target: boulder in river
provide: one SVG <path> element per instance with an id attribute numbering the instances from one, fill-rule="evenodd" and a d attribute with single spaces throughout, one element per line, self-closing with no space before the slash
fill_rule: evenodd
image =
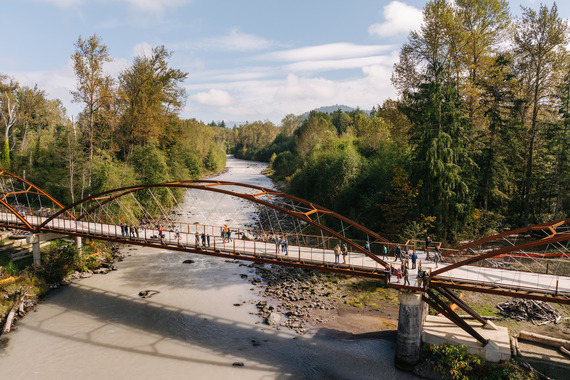
<path id="1" fill-rule="evenodd" d="M 265 323 L 271 326 L 277 325 L 280 321 L 281 319 L 281 315 L 277 313 L 273 312 L 269 314 L 269 315 L 266 319 Z"/>

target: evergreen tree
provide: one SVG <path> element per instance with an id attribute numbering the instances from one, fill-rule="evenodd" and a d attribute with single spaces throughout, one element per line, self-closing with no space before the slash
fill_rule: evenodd
<path id="1" fill-rule="evenodd" d="M 470 125 L 465 113 L 465 107 L 458 95 L 457 84 L 441 66 L 436 64 L 432 69 L 434 73 L 425 77 L 417 92 L 404 94 L 406 106 L 404 110 L 413 125 L 410 132 L 412 146 L 414 182 L 422 181 L 423 185 L 421 192 L 421 208 L 424 214 L 437 216 L 438 231 L 443 239 L 447 241 L 449 233 L 456 233 L 468 214 L 470 206 L 468 176 L 472 162 L 467 148 Z"/>

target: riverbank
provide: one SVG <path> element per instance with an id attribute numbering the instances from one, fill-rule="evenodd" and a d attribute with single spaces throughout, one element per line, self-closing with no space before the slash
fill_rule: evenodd
<path id="1" fill-rule="evenodd" d="M 257 286 L 258 294 L 276 305 L 272 307 L 266 302 L 258 305 L 258 316 L 266 321 L 273 312 L 282 315 L 277 326 L 289 328 L 302 335 L 308 332 L 323 334 L 320 330 L 337 333 L 344 336 L 351 335 L 381 333 L 395 338 L 398 312 L 397 291 L 385 287 L 381 281 L 353 278 L 341 275 L 315 272 L 301 269 L 250 264 L 256 271 L 258 277 L 249 280 Z"/>

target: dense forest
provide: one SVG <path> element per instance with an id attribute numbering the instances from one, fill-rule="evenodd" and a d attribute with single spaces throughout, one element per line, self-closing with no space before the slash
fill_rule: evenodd
<path id="1" fill-rule="evenodd" d="M 139 56 L 116 78 L 105 75 L 103 65 L 112 60 L 105 45 L 96 34 L 86 39 L 78 38 L 71 58 L 76 77 L 76 87 L 72 94 L 73 100 L 82 106 L 82 111 L 75 120 L 69 118 L 60 101 L 47 99 L 44 90 L 20 85 L 7 75 L 0 75 L 0 114 L 5 133 L 0 165 L 3 169 L 11 171 L 36 184 L 66 205 L 90 195 L 115 188 L 139 184 L 157 183 L 185 179 L 196 179 L 208 173 L 220 170 L 225 166 L 226 157 L 225 136 L 227 131 L 224 127 L 206 125 L 200 121 L 180 119 L 179 112 L 185 101 L 185 93 L 180 85 L 188 74 L 170 67 L 169 62 L 172 53 L 161 46 L 154 48 L 151 54 Z"/>
<path id="2" fill-rule="evenodd" d="M 457 0 L 452 4 L 444 0 L 431 0 L 423 9 L 424 23 L 420 30 L 410 33 L 394 67 L 392 82 L 399 92 L 399 98 L 386 100 L 370 113 L 359 111 L 313 112 L 306 116 L 287 115 L 279 127 L 267 122 L 248 123 L 234 130 L 229 139 L 237 157 L 269 161 L 275 178 L 281 180 L 287 191 L 335 210 L 392 239 L 421 238 L 427 232 L 447 242 L 471 239 L 505 229 L 569 217 L 570 207 L 570 170 L 568 158 L 570 111 L 570 78 L 567 22 L 559 17 L 556 7 L 522 8 L 521 17 L 511 18 L 508 2 L 501 0 Z"/>
<path id="3" fill-rule="evenodd" d="M 522 8 L 521 17 L 512 17 L 506 0 L 432 0 L 425 5 L 423 26 L 410 34 L 394 67 L 392 81 L 399 94 L 397 99 L 388 99 L 368 113 L 360 110 L 327 113 L 314 111 L 306 115 L 287 115 L 278 126 L 268 121 L 254 121 L 229 130 L 223 122 L 206 124 L 194 119 L 184 120 L 179 117 L 187 95 L 181 85 L 189 74 L 168 65 L 172 53 L 163 46 L 154 47 L 151 54 L 139 56 L 115 78 L 104 74 L 103 65 L 112 60 L 104 43 L 97 35 L 77 40 L 71 57 L 76 78 L 73 100 L 83 108 L 76 119 L 70 119 L 59 100 L 48 100 L 43 90 L 20 85 L 7 75 L 0 74 L 0 119 L 5 130 L 0 165 L 42 187 L 64 203 L 71 203 L 88 195 L 123 186 L 197 178 L 224 168 L 227 151 L 241 158 L 269 161 L 273 177 L 280 181 L 284 190 L 340 212 L 391 239 L 421 238 L 427 232 L 449 243 L 469 239 L 505 229 L 568 217 L 570 209 L 570 174 L 568 157 L 570 112 L 570 70 L 568 24 L 558 16 L 557 7 Z"/>

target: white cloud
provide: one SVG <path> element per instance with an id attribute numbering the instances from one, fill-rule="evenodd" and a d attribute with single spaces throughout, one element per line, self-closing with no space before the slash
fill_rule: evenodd
<path id="1" fill-rule="evenodd" d="M 232 107 L 224 107 L 220 108 L 220 112 L 221 112 L 228 115 L 239 117 L 246 117 L 251 116 L 256 114 L 256 110 L 248 107 L 238 106 L 234 106 Z"/>
<path id="2" fill-rule="evenodd" d="M 193 0 L 120 0 L 128 3 L 137 9 L 144 11 L 154 12 L 155 11 L 161 11 L 166 8 L 171 8 L 186 4 L 191 2 Z"/>
<path id="3" fill-rule="evenodd" d="M 391 58 L 384 56 L 370 56 L 372 57 L 355 58 L 351 59 L 333 60 L 309 61 L 297 62 L 285 66 L 286 71 L 301 72 L 307 72 L 311 71 L 315 72 L 324 71 L 338 70 L 360 68 L 367 66 L 385 63 L 385 64 L 392 65 L 393 63 Z"/>
<path id="4" fill-rule="evenodd" d="M 228 106 L 232 104 L 233 100 L 230 94 L 226 91 L 221 90 L 217 89 L 211 89 L 206 92 L 200 92 L 192 96 L 191 95 L 191 100 L 203 105 L 212 106 Z"/>
<path id="5" fill-rule="evenodd" d="M 335 82 L 321 78 L 307 78 L 299 77 L 293 74 L 289 74 L 284 84 L 276 93 L 276 99 L 281 101 L 291 99 L 331 99 L 336 93 L 335 87 Z"/>
<path id="6" fill-rule="evenodd" d="M 335 59 L 351 58 L 368 56 L 388 51 L 394 48 L 392 45 L 359 45 L 348 43 L 333 43 L 323 45 L 313 46 L 274 52 L 258 56 L 258 58 L 263 60 L 280 61 L 295 61 L 312 60 Z"/>
<path id="7" fill-rule="evenodd" d="M 110 62 L 106 62 L 103 67 L 106 75 L 116 78 L 128 67 L 132 65 L 132 62 L 122 58 L 115 58 Z"/>
<path id="8" fill-rule="evenodd" d="M 413 30 L 417 29 L 421 26 L 423 19 L 422 11 L 414 7 L 398 1 L 393 1 L 383 8 L 383 13 L 386 20 L 384 22 L 371 25 L 368 30 L 370 35 L 380 37 L 388 37 L 400 34 L 406 34 Z"/>
<path id="9" fill-rule="evenodd" d="M 184 116 L 207 120 L 213 119 L 231 121 L 242 120 L 269 120 L 278 124 L 287 113 L 301 114 L 317 107 L 335 104 L 341 104 L 368 109 L 383 102 L 386 98 L 397 96 L 390 80 L 393 65 L 398 59 L 398 50 L 389 50 L 384 46 L 376 46 L 369 49 L 365 46 L 338 43 L 319 46 L 315 52 L 304 48 L 278 52 L 257 57 L 257 59 L 271 60 L 272 65 L 219 70 L 208 70 L 195 74 L 196 80 L 191 80 L 186 89 L 188 93 L 198 94 L 191 97 Z M 325 71 L 360 68 L 360 76 L 354 71 L 350 77 L 343 79 L 332 79 L 326 76 Z M 215 93 L 212 89 L 232 94 L 232 104 L 228 106 L 214 104 Z M 349 58 L 338 58 L 344 55 Z M 201 115 L 216 115 L 215 117 Z"/>
<path id="10" fill-rule="evenodd" d="M 51 71 L 17 72 L 12 72 L 10 75 L 22 86 L 32 87 L 37 84 L 39 88 L 45 91 L 48 99 L 60 99 L 67 109 L 68 114 L 75 114 L 79 112 L 81 106 L 71 102 L 72 98 L 71 91 L 75 88 L 76 82 L 72 64 L 70 59 L 65 66 Z"/>
<path id="11" fill-rule="evenodd" d="M 391 65 L 383 64 L 362 66 L 362 75 L 342 80 L 333 80 L 320 76 L 303 76 L 290 73 L 279 78 L 239 81 L 214 82 L 188 85 L 186 88 L 189 93 L 197 93 L 206 98 L 212 94 L 228 92 L 232 94 L 232 104 L 227 106 L 199 103 L 205 99 L 198 99 L 195 95 L 191 97 L 183 117 L 192 117 L 208 121 L 212 119 L 218 120 L 237 121 L 269 120 L 278 124 L 287 113 L 301 114 L 321 106 L 326 106 L 334 104 L 342 104 L 363 109 L 370 109 L 374 106 L 383 102 L 386 98 L 396 96 L 396 92 L 389 79 L 391 74 Z"/>
<path id="12" fill-rule="evenodd" d="M 218 37 L 210 38 L 203 41 L 199 46 L 206 49 L 213 49 L 229 51 L 256 51 L 266 49 L 276 44 L 273 42 L 253 35 L 240 32 L 238 28 L 234 28 L 227 35 Z"/>
<path id="13" fill-rule="evenodd" d="M 138 56 L 145 57 L 149 57 L 153 54 L 152 53 L 153 46 L 146 42 L 143 42 L 138 44 L 133 47 L 133 56 L 136 57 L 140 57 Z"/>

